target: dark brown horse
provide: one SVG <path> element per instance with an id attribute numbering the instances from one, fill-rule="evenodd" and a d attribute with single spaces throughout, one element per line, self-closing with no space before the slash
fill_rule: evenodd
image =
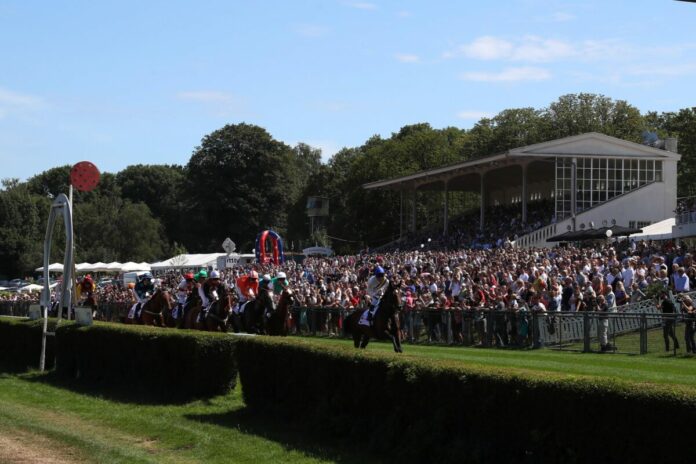
<path id="1" fill-rule="evenodd" d="M 232 305 L 232 295 L 230 291 L 223 287 L 218 287 L 219 299 L 212 304 L 205 317 L 202 323 L 203 330 L 212 331 L 218 331 L 227 332 L 227 323 Z"/>
<path id="2" fill-rule="evenodd" d="M 247 303 L 239 317 L 235 319 L 235 331 L 257 334 L 264 334 L 264 314 L 269 313 L 271 314 L 275 312 L 275 304 L 270 294 L 267 290 L 261 289 L 257 297 L 253 300 Z"/>
<path id="3" fill-rule="evenodd" d="M 294 303 L 294 293 L 292 289 L 286 288 L 282 292 L 276 308 L 265 321 L 265 334 L 273 336 L 287 336 L 288 332 L 288 317 L 290 305 Z"/>
<path id="4" fill-rule="evenodd" d="M 165 327 L 163 315 L 167 312 L 171 312 L 172 302 L 170 293 L 166 290 L 158 289 L 147 302 L 143 304 L 140 313 L 140 324 Z"/>
<path id="5" fill-rule="evenodd" d="M 398 314 L 401 304 L 400 289 L 391 281 L 379 303 L 372 325 L 364 325 L 359 323 L 361 317 L 366 310 L 358 310 L 349 315 L 344 322 L 344 328 L 347 334 L 352 334 L 355 348 L 366 348 L 369 342 L 370 338 L 391 340 L 396 353 L 402 353 Z"/>

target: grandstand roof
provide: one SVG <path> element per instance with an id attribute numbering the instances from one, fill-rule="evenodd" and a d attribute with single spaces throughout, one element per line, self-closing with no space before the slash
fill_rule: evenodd
<path id="1" fill-rule="evenodd" d="M 546 159 L 558 157 L 606 157 L 648 159 L 672 159 L 679 162 L 681 155 L 665 150 L 624 140 L 595 132 L 591 132 L 507 150 L 502 153 L 472 159 L 395 178 L 376 181 L 364 184 L 363 189 L 390 189 L 401 190 L 406 184 L 413 186 L 440 182 L 446 179 L 469 174 L 476 174 L 483 171 L 519 164 L 523 161 L 533 159 Z"/>

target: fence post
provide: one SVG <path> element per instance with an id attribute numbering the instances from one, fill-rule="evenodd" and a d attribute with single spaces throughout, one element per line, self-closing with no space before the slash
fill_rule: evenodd
<path id="1" fill-rule="evenodd" d="M 453 344 L 452 322 L 452 313 L 449 311 L 446 312 L 447 318 L 447 342 L 449 345 Z"/>
<path id="2" fill-rule="evenodd" d="M 641 313 L 640 318 L 640 354 L 647 354 L 647 313 Z"/>
<path id="3" fill-rule="evenodd" d="M 591 352 L 590 339 L 590 316 L 588 312 L 584 312 L 583 315 L 583 352 Z"/>
<path id="4" fill-rule="evenodd" d="M 488 309 L 486 315 L 485 324 L 485 339 L 486 347 L 489 347 L 493 346 L 493 333 L 492 333 L 494 325 L 493 314 L 493 310 Z"/>

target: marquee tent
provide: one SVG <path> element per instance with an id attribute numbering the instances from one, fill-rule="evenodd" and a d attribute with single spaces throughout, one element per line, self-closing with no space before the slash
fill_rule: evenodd
<path id="1" fill-rule="evenodd" d="M 150 266 L 152 270 L 178 269 L 206 267 L 210 266 L 217 267 L 217 261 L 218 257 L 228 256 L 226 253 L 210 253 L 208 254 L 186 254 L 178 255 L 167 260 L 151 264 Z"/>
<path id="2" fill-rule="evenodd" d="M 51 263 L 48 268 L 49 272 L 55 272 L 62 273 L 63 271 L 63 264 L 61 263 Z M 43 272 L 44 268 L 43 266 L 38 268 L 37 269 L 36 267 L 35 272 Z"/>

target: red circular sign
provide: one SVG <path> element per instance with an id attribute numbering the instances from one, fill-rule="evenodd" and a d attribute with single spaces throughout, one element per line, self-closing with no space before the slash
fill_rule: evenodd
<path id="1" fill-rule="evenodd" d="M 73 166 L 70 172 L 70 182 L 77 190 L 86 192 L 94 189 L 98 185 L 100 177 L 100 173 L 97 167 L 92 163 L 88 161 L 82 161 Z"/>

